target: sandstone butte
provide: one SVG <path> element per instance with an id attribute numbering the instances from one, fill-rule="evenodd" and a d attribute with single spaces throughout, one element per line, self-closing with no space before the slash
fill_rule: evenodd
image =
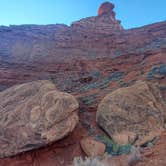
<path id="1" fill-rule="evenodd" d="M 30 166 L 34 165 L 45 166 L 65 166 L 70 165 L 75 156 L 86 156 L 80 146 L 80 140 L 88 136 L 96 137 L 105 134 L 97 125 L 95 119 L 98 104 L 103 98 L 103 97 L 117 89 L 132 85 L 138 80 L 147 81 L 156 84 L 160 90 L 165 103 L 166 93 L 166 21 L 156 23 L 133 29 L 124 29 L 120 21 L 116 19 L 113 9 L 114 5 L 106 3 L 100 7 L 97 16 L 90 17 L 74 22 L 69 26 L 61 24 L 49 25 L 38 25 L 2 26 L 0 28 L 0 91 L 4 90 L 14 85 L 39 80 L 49 80 L 53 82 L 60 91 L 68 92 L 76 97 L 80 104 L 79 113 L 80 120 L 75 130 L 67 137 L 44 148 L 24 153 L 11 158 L 0 159 L 0 166 Z M 166 166 L 166 161 L 165 156 L 166 152 L 165 148 L 166 144 L 165 138 L 166 132 L 163 132 L 156 146 L 149 148 L 145 148 L 144 154 L 144 160 L 137 164 L 141 166 L 154 165 Z"/>

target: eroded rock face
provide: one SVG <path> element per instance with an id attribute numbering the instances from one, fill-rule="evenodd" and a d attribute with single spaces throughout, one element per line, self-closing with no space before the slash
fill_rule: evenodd
<path id="1" fill-rule="evenodd" d="M 113 11 L 114 5 L 108 2 L 106 2 L 101 5 L 98 11 L 98 16 L 89 17 L 84 19 L 78 20 L 80 21 L 73 22 L 72 27 L 71 25 L 72 29 L 73 29 L 78 32 L 85 33 L 83 34 L 88 33 L 85 35 L 89 36 L 89 34 L 113 34 L 117 32 L 121 32 L 123 29 L 122 24 L 121 26 L 121 21 L 117 20 L 115 17 L 115 12 Z"/>
<path id="2" fill-rule="evenodd" d="M 148 141 L 152 140 L 155 137 L 161 134 L 164 126 L 164 115 L 165 107 L 159 91 L 155 85 L 147 83 L 140 81 L 134 85 L 130 87 L 125 88 L 121 88 L 107 95 L 101 102 L 98 107 L 97 116 L 96 114 L 96 119 L 99 125 L 119 144 L 135 143 L 137 145 L 142 145 Z"/>
<path id="3" fill-rule="evenodd" d="M 120 21 L 116 19 L 115 18 L 115 14 L 106 14 L 104 15 L 100 15 L 95 17 L 91 17 L 84 19 L 78 20 L 80 21 L 73 22 L 72 27 L 72 29 L 80 33 L 85 33 L 85 35 L 94 34 L 92 33 L 101 34 L 113 34 L 117 32 L 121 32 L 123 29 L 123 28 Z"/>
<path id="4" fill-rule="evenodd" d="M 0 160 L 0 166 L 29 166 L 33 165 L 48 166 L 65 166 L 70 164 L 75 156 L 84 156 L 80 146 L 80 140 L 88 135 L 96 136 L 96 132 L 102 131 L 95 124 L 95 116 L 98 104 L 105 95 L 122 87 L 131 86 L 137 80 L 148 80 L 158 84 L 165 99 L 166 99 L 166 79 L 164 66 L 166 63 L 166 21 L 128 30 L 119 30 L 119 28 L 112 28 L 112 21 L 113 15 L 107 14 L 103 14 L 99 16 L 87 18 L 82 20 L 81 25 L 78 21 L 76 26 L 59 25 L 27 25 L 4 27 L 0 26 L 0 91 L 17 84 L 42 79 L 52 79 L 58 88 L 62 91 L 69 92 L 76 96 L 80 103 L 80 120 L 79 125 L 70 136 L 47 147 L 10 158 Z M 159 146 L 164 150 L 165 146 Z"/>
<path id="5" fill-rule="evenodd" d="M 61 139 L 73 131 L 78 122 L 78 116 L 76 112 L 78 108 L 78 103 L 75 98 L 71 95 L 66 93 L 60 92 L 56 90 L 55 85 L 48 81 L 35 81 L 37 82 L 32 82 L 14 86 L 0 93 L 0 154 L 0 158 L 11 156 L 15 155 L 22 152 L 27 151 L 41 147 L 53 142 Z"/>

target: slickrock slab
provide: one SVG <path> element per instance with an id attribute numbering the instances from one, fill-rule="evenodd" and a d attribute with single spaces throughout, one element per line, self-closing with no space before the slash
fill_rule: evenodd
<path id="1" fill-rule="evenodd" d="M 152 140 L 155 137 L 161 134 L 164 126 L 164 117 L 165 107 L 162 98 L 158 89 L 155 85 L 140 81 L 138 81 L 135 85 L 125 88 L 121 88 L 107 95 L 101 102 L 98 107 L 96 118 L 98 123 L 113 139 L 116 143 L 121 144 L 134 143 L 137 145 L 142 145 L 148 141 Z"/>
<path id="2" fill-rule="evenodd" d="M 57 91 L 54 84 L 48 81 L 35 81 L 37 82 L 32 82 L 14 86 L 0 93 L 0 154 L 0 158 L 16 155 L 16 154 L 34 149 L 45 146 L 53 142 L 61 139 L 73 131 L 78 122 L 78 116 L 76 111 L 79 105 L 75 98 L 69 94 Z"/>

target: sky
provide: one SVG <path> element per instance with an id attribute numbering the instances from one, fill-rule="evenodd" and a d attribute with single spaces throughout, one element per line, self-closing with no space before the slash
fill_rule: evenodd
<path id="1" fill-rule="evenodd" d="M 105 2 L 105 0 L 0 0 L 0 25 L 9 25 L 32 24 L 50 24 L 63 23 L 69 25 L 73 22 L 82 18 L 93 16 L 97 15 L 98 8 L 102 2 Z M 123 26 L 127 29 L 135 27 L 139 27 L 144 25 L 162 21 L 166 21 L 166 0 L 111 0 L 115 5 L 115 10 L 117 19 L 121 20 Z"/>

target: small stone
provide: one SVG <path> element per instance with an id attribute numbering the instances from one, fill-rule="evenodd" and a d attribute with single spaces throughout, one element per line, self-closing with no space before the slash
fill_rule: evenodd
<path id="1" fill-rule="evenodd" d="M 80 143 L 83 150 L 86 154 L 87 156 L 91 157 L 100 156 L 104 155 L 106 147 L 105 144 L 102 143 L 93 139 L 94 138 L 87 137 L 89 138 L 86 138 L 82 139 Z"/>

